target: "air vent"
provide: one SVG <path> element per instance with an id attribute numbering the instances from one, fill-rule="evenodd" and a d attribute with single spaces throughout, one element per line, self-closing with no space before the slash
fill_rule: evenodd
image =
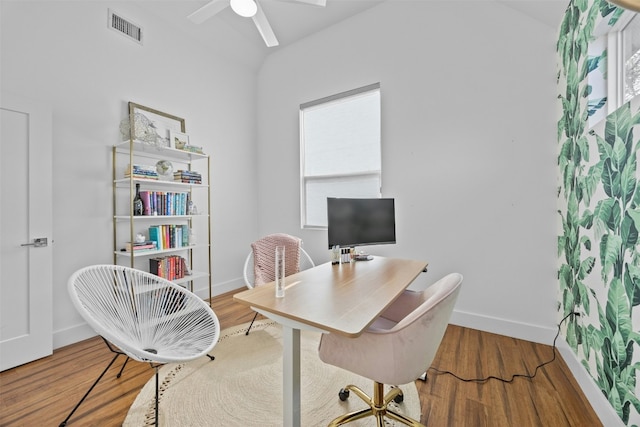
<path id="1" fill-rule="evenodd" d="M 139 26 L 124 18 L 112 10 L 108 10 L 108 27 L 116 31 L 130 39 L 135 41 L 140 44 L 142 44 L 142 28 Z"/>

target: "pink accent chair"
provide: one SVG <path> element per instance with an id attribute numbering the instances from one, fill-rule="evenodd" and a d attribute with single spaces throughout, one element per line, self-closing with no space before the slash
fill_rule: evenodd
<path id="1" fill-rule="evenodd" d="M 374 381 L 374 395 L 373 399 L 355 385 L 348 385 L 340 391 L 339 396 L 342 401 L 347 399 L 351 390 L 368 404 L 369 408 L 343 415 L 333 420 L 328 426 L 337 426 L 369 416 L 376 417 L 378 426 L 383 426 L 385 416 L 409 426 L 423 426 L 419 422 L 391 410 L 387 405 L 393 400 L 398 403 L 402 402 L 402 392 L 400 388 L 394 387 L 384 396 L 384 384 L 396 386 L 414 381 L 424 374 L 433 361 L 445 332 L 458 295 L 463 277 L 456 272 L 444 277 L 421 292 L 407 290 L 382 313 L 362 335 L 356 338 L 349 338 L 334 334 L 322 334 L 319 346 L 319 355 L 322 362 L 339 367 Z"/>
<path id="2" fill-rule="evenodd" d="M 302 242 L 300 238 L 282 233 L 277 233 L 265 236 L 251 244 L 252 251 L 248 255 L 244 265 L 244 275 L 245 285 L 250 289 L 271 282 L 275 280 L 275 248 L 278 246 L 285 246 L 285 277 L 308 268 L 314 267 L 314 263 L 308 254 L 302 248 Z M 247 336 L 258 314 L 257 311 L 246 332 Z"/>

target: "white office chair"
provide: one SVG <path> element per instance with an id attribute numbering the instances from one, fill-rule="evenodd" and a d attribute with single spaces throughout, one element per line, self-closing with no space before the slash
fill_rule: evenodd
<path id="1" fill-rule="evenodd" d="M 251 244 L 252 249 L 246 258 L 243 269 L 245 285 L 250 289 L 275 280 L 274 265 L 275 267 L 275 247 L 281 245 L 285 246 L 285 276 L 316 266 L 308 254 L 302 247 L 302 241 L 297 237 L 281 233 L 276 233 L 265 236 Z M 248 335 L 251 328 L 258 314 L 256 312 L 245 334 Z M 255 262 L 256 257 L 260 262 Z"/>
<path id="2" fill-rule="evenodd" d="M 182 287 L 152 274 L 139 270 L 117 265 L 94 265 L 76 271 L 68 280 L 68 290 L 73 304 L 83 318 L 103 339 L 115 356 L 60 426 L 64 426 L 118 357 L 123 355 L 133 359 L 142 362 L 149 362 L 155 370 L 156 386 L 155 411 L 155 422 L 158 426 L 158 368 L 165 363 L 190 361 L 205 355 L 217 344 L 220 333 L 218 318 L 208 304 L 196 295 Z"/>
<path id="3" fill-rule="evenodd" d="M 319 346 L 319 356 L 322 361 L 370 379 L 374 382 L 373 399 L 355 385 L 348 385 L 339 391 L 339 398 L 344 401 L 352 391 L 369 405 L 368 408 L 340 416 L 329 423 L 329 427 L 339 426 L 363 418 L 371 416 L 376 418 L 378 426 L 383 426 L 386 417 L 412 427 L 425 427 L 417 421 L 391 410 L 387 405 L 392 401 L 401 402 L 403 398 L 401 388 L 394 387 L 384 395 L 384 385 L 398 385 L 410 383 L 422 375 L 432 363 L 443 337 L 459 292 L 463 276 L 457 273 L 452 273 L 442 278 L 422 292 L 406 291 L 383 312 L 362 335 L 356 338 L 345 337 L 337 334 L 322 334 Z"/>

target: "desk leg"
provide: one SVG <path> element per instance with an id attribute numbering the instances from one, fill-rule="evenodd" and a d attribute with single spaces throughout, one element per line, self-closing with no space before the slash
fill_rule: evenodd
<path id="1" fill-rule="evenodd" d="M 283 405 L 284 427 L 300 427 L 301 423 L 300 392 L 300 330 L 284 325 L 282 326 L 283 340 Z"/>

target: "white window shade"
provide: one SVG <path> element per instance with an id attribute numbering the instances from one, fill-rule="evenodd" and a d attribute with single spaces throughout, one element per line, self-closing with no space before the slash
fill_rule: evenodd
<path id="1" fill-rule="evenodd" d="M 307 176 L 368 171 L 380 169 L 380 112 L 379 91 L 355 97 L 339 100 L 326 105 L 321 105 L 304 112 L 305 173 Z"/>
<path id="2" fill-rule="evenodd" d="M 305 182 L 305 188 L 307 203 L 306 225 L 313 227 L 322 227 L 327 225 L 327 207 L 326 203 L 327 197 L 375 198 L 380 196 L 380 173 L 375 174 L 361 175 L 348 177 L 322 178 L 308 178 Z"/>
<path id="3" fill-rule="evenodd" d="M 326 227 L 326 197 L 380 197 L 381 182 L 380 89 L 379 83 L 302 105 L 300 110 L 301 132 L 301 205 L 302 227 Z"/>

